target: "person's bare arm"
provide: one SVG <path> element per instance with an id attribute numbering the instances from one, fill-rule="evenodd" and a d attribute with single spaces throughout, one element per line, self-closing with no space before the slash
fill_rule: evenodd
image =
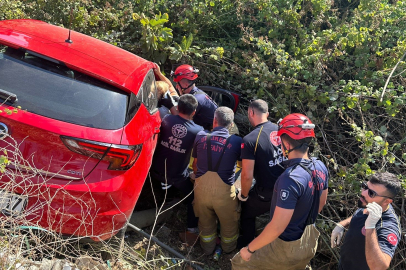
<path id="1" fill-rule="evenodd" d="M 365 241 L 365 248 L 366 260 L 369 267 L 372 270 L 388 269 L 390 265 L 391 259 L 389 255 L 385 253 L 381 250 L 379 245 L 377 236 L 376 229 L 366 229 Z"/>
<path id="2" fill-rule="evenodd" d="M 246 197 L 247 197 L 252 184 L 253 178 L 253 174 L 254 170 L 255 160 L 243 159 L 242 158 L 242 163 L 241 182 L 241 194 Z"/>
<path id="3" fill-rule="evenodd" d="M 173 86 L 171 81 L 166 77 L 162 74 L 158 65 L 155 66 L 157 66 L 154 70 L 156 76 L 158 77 L 160 81 L 162 81 L 166 82 L 169 86 L 169 90 L 171 95 L 174 96 L 178 96 L 178 94 L 176 90 Z"/>
<path id="4" fill-rule="evenodd" d="M 172 115 L 178 115 L 178 111 L 177 106 L 173 106 L 170 110 L 170 111 Z"/>
<path id="5" fill-rule="evenodd" d="M 323 190 L 322 194 L 321 194 L 319 206 L 318 212 L 320 213 L 326 203 L 327 200 L 328 190 L 326 189 L 327 190 Z"/>
<path id="6" fill-rule="evenodd" d="M 350 217 L 349 217 L 346 219 L 339 222 L 339 224 L 346 228 L 348 228 L 350 224 L 352 217 L 351 215 Z"/>
<path id="7" fill-rule="evenodd" d="M 251 243 L 249 243 L 247 247 L 253 252 L 259 249 L 272 242 L 282 234 L 288 225 L 293 215 L 294 209 L 284 209 L 277 206 L 274 213 L 272 220 L 268 224 L 259 236 L 254 239 Z M 247 248 L 243 248 L 239 251 L 241 256 L 245 261 L 249 261 L 252 254 L 248 252 Z"/>

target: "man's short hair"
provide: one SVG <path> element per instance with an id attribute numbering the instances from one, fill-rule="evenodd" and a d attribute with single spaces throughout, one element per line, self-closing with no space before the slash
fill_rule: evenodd
<path id="1" fill-rule="evenodd" d="M 230 108 L 222 106 L 217 108 L 214 114 L 214 118 L 216 119 L 219 126 L 228 128 L 233 123 L 234 119 L 234 113 Z"/>
<path id="2" fill-rule="evenodd" d="M 380 184 L 384 186 L 388 191 L 393 198 L 399 194 L 402 190 L 401 182 L 399 178 L 393 174 L 388 172 L 382 172 L 380 173 L 376 173 L 369 177 L 369 182 L 373 184 Z"/>
<path id="3" fill-rule="evenodd" d="M 265 101 L 261 99 L 256 99 L 258 100 L 254 100 L 250 103 L 249 108 L 253 109 L 257 113 L 267 113 L 268 111 L 268 105 Z"/>
<path id="4" fill-rule="evenodd" d="M 193 95 L 189 94 L 185 94 L 181 96 L 180 97 L 178 103 L 178 112 L 186 115 L 191 115 L 196 109 L 198 105 L 198 101 L 197 100 Z"/>
<path id="5" fill-rule="evenodd" d="M 282 134 L 280 138 L 288 142 L 292 148 L 299 147 L 294 150 L 304 154 L 308 151 L 310 143 L 311 143 L 312 139 L 312 137 L 309 137 L 298 140 L 292 139 L 289 135 L 285 134 Z"/>

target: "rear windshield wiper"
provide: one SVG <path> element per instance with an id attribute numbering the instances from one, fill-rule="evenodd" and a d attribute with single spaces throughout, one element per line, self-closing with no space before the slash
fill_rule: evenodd
<path id="1" fill-rule="evenodd" d="M 14 103 L 18 101 L 17 95 L 15 94 L 2 89 L 0 89 L 0 98 L 5 100 L 5 102 L 10 101 L 8 102 Z"/>

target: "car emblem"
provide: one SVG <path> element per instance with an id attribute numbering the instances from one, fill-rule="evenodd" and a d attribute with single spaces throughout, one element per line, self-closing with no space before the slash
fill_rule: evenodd
<path id="1" fill-rule="evenodd" d="M 9 134 L 9 130 L 7 126 L 3 123 L 0 123 L 0 140 L 1 140 L 8 136 Z"/>

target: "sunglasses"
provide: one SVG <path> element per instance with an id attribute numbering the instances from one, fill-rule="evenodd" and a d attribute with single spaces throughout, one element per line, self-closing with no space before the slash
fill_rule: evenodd
<path id="1" fill-rule="evenodd" d="M 373 198 L 377 196 L 380 197 L 382 197 L 392 199 L 394 198 L 387 196 L 379 195 L 373 190 L 369 188 L 366 182 L 362 182 L 364 183 L 361 183 L 361 188 L 364 190 L 368 190 L 368 196 L 371 198 Z"/>

